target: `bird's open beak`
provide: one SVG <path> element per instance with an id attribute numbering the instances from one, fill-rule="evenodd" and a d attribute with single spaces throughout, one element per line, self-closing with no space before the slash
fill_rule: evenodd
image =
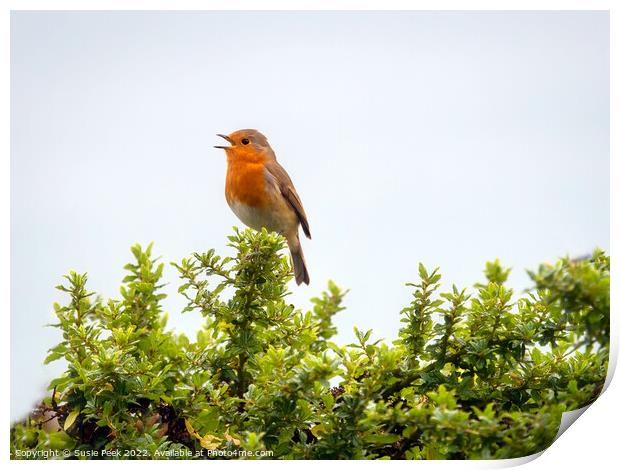
<path id="1" fill-rule="evenodd" d="M 224 139 L 230 143 L 232 144 L 232 140 L 227 135 L 221 134 L 215 134 L 218 136 Z M 213 147 L 223 149 L 232 148 L 229 146 L 217 146 L 217 145 Z"/>

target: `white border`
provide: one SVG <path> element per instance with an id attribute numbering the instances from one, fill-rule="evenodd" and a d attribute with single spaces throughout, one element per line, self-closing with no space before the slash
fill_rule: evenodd
<path id="1" fill-rule="evenodd" d="M 614 237 L 618 235 L 618 223 L 620 192 L 614 182 L 620 169 L 617 153 L 617 138 L 613 132 L 618 130 L 618 51 L 619 8 L 613 1 L 593 0 L 523 0 L 519 1 L 485 0 L 470 1 L 390 0 L 379 1 L 363 0 L 320 0 L 308 1 L 264 0 L 260 2 L 248 0 L 88 0 L 5 0 L 2 4 L 2 61 L 5 65 L 2 81 L 2 132 L 0 140 L 4 147 L 0 169 L 0 206 L 2 226 L 0 233 L 1 258 L 0 279 L 0 297 L 4 303 L 4 316 L 10 323 L 10 264 L 9 226 L 10 222 L 10 127 L 10 81 L 8 72 L 10 61 L 10 10 L 351 10 L 590 10 L 610 10 L 611 32 L 611 164 L 610 170 L 611 188 L 611 253 L 616 245 Z M 616 381 L 607 381 L 608 389 L 564 435 L 537 459 L 528 464 L 531 468 L 562 469 L 588 465 L 597 468 L 607 468 L 614 460 L 614 448 L 617 444 L 617 422 L 612 419 L 620 397 L 620 388 Z M 487 462 L 464 461 L 392 462 L 391 465 L 423 466 L 427 468 L 500 468 L 526 462 L 505 461 Z M 618 305 L 618 270 L 614 262 L 612 269 L 612 345 L 610 360 L 610 380 L 617 363 L 619 337 L 614 306 Z M 0 389 L 0 401 L 3 405 L 1 435 L 5 461 L 9 459 L 9 386 L 5 384 Z M 3 358 L 6 365 L 4 377 L 9 378 L 10 326 L 3 329 Z M 280 461 L 251 462 L 254 467 L 266 468 L 291 463 Z M 386 465 L 380 462 L 343 462 L 344 466 Z M 217 462 L 229 467 L 246 466 L 245 461 Z M 131 461 L 122 465 L 153 465 L 155 462 L 139 462 Z M 38 465 L 66 465 L 66 463 L 39 462 Z M 91 461 L 89 465 L 110 465 L 106 462 Z M 303 466 L 314 465 L 313 461 L 294 463 Z M 12 460 L 15 466 L 23 463 Z"/>

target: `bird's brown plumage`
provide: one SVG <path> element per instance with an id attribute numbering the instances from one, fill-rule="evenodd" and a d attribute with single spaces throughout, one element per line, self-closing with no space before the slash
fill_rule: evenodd
<path id="1" fill-rule="evenodd" d="M 292 182 L 288 174 L 280 164 L 275 159 L 268 161 L 264 164 L 266 169 L 274 178 L 278 182 L 279 188 L 283 196 L 294 210 L 298 218 L 304 232 L 307 238 L 311 239 L 311 236 L 308 221 L 300 198 L 296 191 Z"/>

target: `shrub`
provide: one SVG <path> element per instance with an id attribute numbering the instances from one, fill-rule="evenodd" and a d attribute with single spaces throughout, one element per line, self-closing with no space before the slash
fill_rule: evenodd
<path id="1" fill-rule="evenodd" d="M 440 272 L 419 265 L 419 280 L 412 285 L 411 303 L 401 311 L 403 326 L 392 345 L 372 337 L 372 332 L 355 329 L 356 344 L 335 345 L 332 317 L 341 310 L 345 293 L 332 282 L 320 297 L 312 299 L 313 309 L 304 313 L 286 301 L 292 270 L 283 254 L 284 240 L 275 234 L 246 230 L 229 237 L 236 257 L 223 259 L 212 251 L 173 263 L 183 282 L 178 291 L 188 301 L 184 311 L 201 313 L 205 321 L 194 340 L 166 329 L 166 316 L 161 309 L 163 264 L 152 258 L 151 248 L 131 247 L 135 261 L 126 265 L 120 300 L 103 300 L 87 290 L 87 275 L 71 272 L 59 289 L 68 295 L 68 304 L 54 306 L 63 340 L 50 351 L 45 363 L 64 358 L 68 369 L 50 384 L 51 394 L 29 418 L 11 428 L 12 458 L 110 458 L 491 459 L 519 457 L 542 451 L 553 442 L 563 412 L 586 406 L 598 396 L 606 376 L 609 338 L 609 257 L 599 250 L 584 260 L 561 259 L 554 265 L 544 264 L 530 275 L 536 287 L 518 298 L 506 284 L 509 272 L 497 262 L 486 263 L 486 281 L 469 291 L 455 288 L 440 293 Z"/>

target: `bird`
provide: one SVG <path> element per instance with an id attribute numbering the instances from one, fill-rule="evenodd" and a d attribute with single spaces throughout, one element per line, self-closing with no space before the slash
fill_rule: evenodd
<path id="1" fill-rule="evenodd" d="M 246 225 L 255 230 L 265 229 L 283 235 L 286 239 L 289 247 L 297 285 L 304 283 L 309 285 L 309 275 L 299 237 L 299 228 L 300 224 L 306 238 L 311 239 L 309 224 L 300 198 L 287 172 L 278 162 L 275 154 L 266 137 L 256 129 L 241 129 L 228 134 L 215 134 L 231 144 L 226 146 L 216 145 L 215 148 L 224 149 L 227 157 L 227 169 L 225 189 L 226 200 L 235 215 Z"/>

